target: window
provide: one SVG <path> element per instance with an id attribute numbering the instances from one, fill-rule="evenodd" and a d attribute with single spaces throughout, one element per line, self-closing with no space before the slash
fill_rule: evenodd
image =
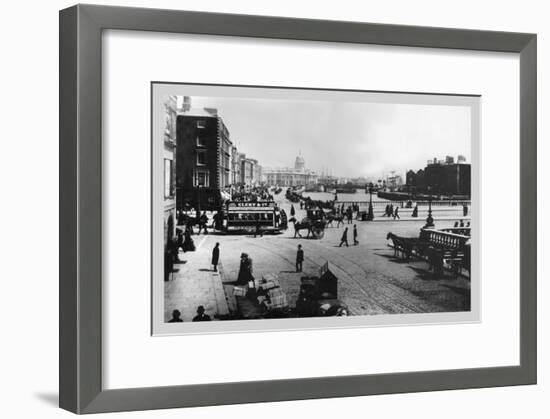
<path id="1" fill-rule="evenodd" d="M 197 171 L 195 172 L 194 181 L 194 186 L 197 187 L 209 187 L 209 172 L 207 171 Z"/>
<path id="2" fill-rule="evenodd" d="M 202 166 L 206 165 L 207 161 L 206 156 L 206 151 L 198 151 L 197 154 L 197 165 Z"/>
<path id="3" fill-rule="evenodd" d="M 173 167 L 173 161 L 169 159 L 164 159 L 164 197 L 167 198 L 174 196 Z"/>
<path id="4" fill-rule="evenodd" d="M 199 136 L 196 137 L 196 142 L 197 146 L 204 147 L 202 146 L 206 146 L 204 139 Z"/>
<path id="5" fill-rule="evenodd" d="M 204 120 L 197 120 L 196 123 L 196 127 L 201 129 L 206 128 L 206 121 Z"/>

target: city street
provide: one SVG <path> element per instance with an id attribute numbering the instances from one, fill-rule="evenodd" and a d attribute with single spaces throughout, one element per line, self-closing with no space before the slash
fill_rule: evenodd
<path id="1" fill-rule="evenodd" d="M 291 306 L 296 302 L 302 276 L 317 275 L 320 267 L 328 260 L 332 271 L 338 278 L 338 298 L 349 307 L 350 315 L 367 315 L 397 313 L 417 313 L 462 311 L 470 309 L 470 282 L 467 278 L 446 272 L 442 278 L 434 278 L 428 267 L 427 262 L 413 259 L 407 262 L 395 257 L 386 238 L 389 231 L 401 236 L 418 237 L 420 228 L 425 224 L 426 209 L 422 208 L 418 218 L 410 218 L 411 209 L 402 209 L 402 221 L 381 217 L 383 208 L 376 208 L 375 222 L 353 221 L 357 225 L 359 245 L 353 246 L 352 224 L 348 224 L 326 228 L 324 237 L 319 240 L 305 238 L 306 232 L 302 231 L 304 238 L 294 238 L 293 224 L 282 234 L 254 238 L 253 235 L 226 235 L 222 234 L 192 235 L 197 248 L 195 252 L 180 253 L 183 262 L 174 267 L 179 271 L 172 274 L 172 280 L 165 283 L 165 320 L 169 320 L 173 309 L 181 310 L 183 321 L 191 321 L 197 307 L 202 304 L 213 319 L 225 316 L 234 309 L 229 286 L 223 284 L 237 280 L 241 253 L 246 252 L 253 259 L 253 274 L 258 282 L 266 274 L 276 274 Z M 469 217 L 462 217 L 462 208 L 434 208 L 434 220 L 437 228 L 452 227 L 455 221 L 462 219 L 469 222 Z M 210 264 L 211 252 L 216 242 L 220 242 L 220 260 L 219 273 L 213 272 Z M 298 243 L 302 245 L 305 255 L 302 273 L 295 273 L 296 252 Z M 274 199 L 290 215 L 290 204 L 281 192 Z M 349 246 L 338 247 L 345 226 L 349 227 L 348 238 Z M 305 215 L 305 210 L 300 210 L 299 204 L 294 204 L 297 219 L 301 220 Z"/>

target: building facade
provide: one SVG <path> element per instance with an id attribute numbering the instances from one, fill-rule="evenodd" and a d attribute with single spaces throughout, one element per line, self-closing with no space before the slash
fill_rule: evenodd
<path id="1" fill-rule="evenodd" d="M 230 139 L 229 131 L 215 109 L 208 108 L 202 109 L 189 108 L 178 113 L 176 131 L 176 200 L 178 209 L 213 210 L 218 210 L 223 200 L 228 198 L 228 189 L 232 182 L 232 162 L 233 145 Z"/>
<path id="2" fill-rule="evenodd" d="M 254 165 L 255 159 L 247 158 L 246 154 L 242 153 L 240 154 L 241 170 L 241 185 L 247 187 L 253 186 Z"/>
<path id="3" fill-rule="evenodd" d="M 168 96 L 164 102 L 165 119 L 164 123 L 163 142 L 163 163 L 164 185 L 163 189 L 164 223 L 164 242 L 166 248 L 175 235 L 176 203 L 176 184 L 175 180 L 176 170 L 175 163 L 177 104 L 177 100 L 176 96 Z"/>
<path id="4" fill-rule="evenodd" d="M 450 196 L 455 195 L 469 197 L 471 196 L 471 165 L 465 162 L 465 158 L 459 155 L 456 164 L 453 157 L 447 156 L 445 160 L 439 160 L 436 158 L 428 161 L 426 167 L 416 172 L 409 170 L 406 177 L 407 191 L 417 193 L 428 193 Z"/>
<path id="5" fill-rule="evenodd" d="M 262 171 L 263 173 L 262 167 L 255 158 L 252 170 L 253 176 L 253 185 L 258 186 L 262 184 L 263 183 L 262 178 Z"/>
<path id="6" fill-rule="evenodd" d="M 313 171 L 306 169 L 305 165 L 305 161 L 302 156 L 297 156 L 295 162 L 294 167 L 290 168 L 263 168 L 262 173 L 263 179 L 268 186 L 292 187 L 297 186 L 305 186 L 317 184 L 319 176 Z"/>
<path id="7" fill-rule="evenodd" d="M 241 176 L 241 168 L 242 164 L 241 159 L 241 155 L 238 151 L 237 147 L 234 144 L 232 147 L 232 178 L 231 182 L 233 187 L 237 187 L 241 185 L 242 181 Z"/>

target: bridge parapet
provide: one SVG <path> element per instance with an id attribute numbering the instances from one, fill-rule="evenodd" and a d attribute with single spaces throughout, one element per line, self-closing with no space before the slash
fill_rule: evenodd
<path id="1" fill-rule="evenodd" d="M 450 249 L 464 249 L 467 243 L 470 238 L 469 235 L 457 234 L 447 230 L 455 230 L 453 229 L 436 230 L 434 229 L 422 228 L 420 234 L 420 239 L 428 241 L 434 244 L 439 247 Z M 463 228 L 460 230 L 468 230 L 468 234 L 470 232 L 470 228 Z"/>

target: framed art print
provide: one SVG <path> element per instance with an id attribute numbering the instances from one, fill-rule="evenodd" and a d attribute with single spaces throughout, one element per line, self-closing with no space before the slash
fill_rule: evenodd
<path id="1" fill-rule="evenodd" d="M 536 383 L 536 35 L 526 34 L 80 5 L 60 12 L 60 172 L 61 176 L 60 221 L 60 405 L 66 410 L 85 413 L 527 384 Z"/>
<path id="2" fill-rule="evenodd" d="M 480 321 L 479 235 L 474 232 L 479 210 L 480 97 L 349 91 L 182 84 L 152 82 L 152 306 L 153 334 L 267 330 Z M 409 144 L 419 151 L 400 155 L 398 151 Z M 427 226 L 430 214 L 438 220 L 438 226 Z M 427 158 L 433 154 L 445 154 L 445 159 Z"/>

